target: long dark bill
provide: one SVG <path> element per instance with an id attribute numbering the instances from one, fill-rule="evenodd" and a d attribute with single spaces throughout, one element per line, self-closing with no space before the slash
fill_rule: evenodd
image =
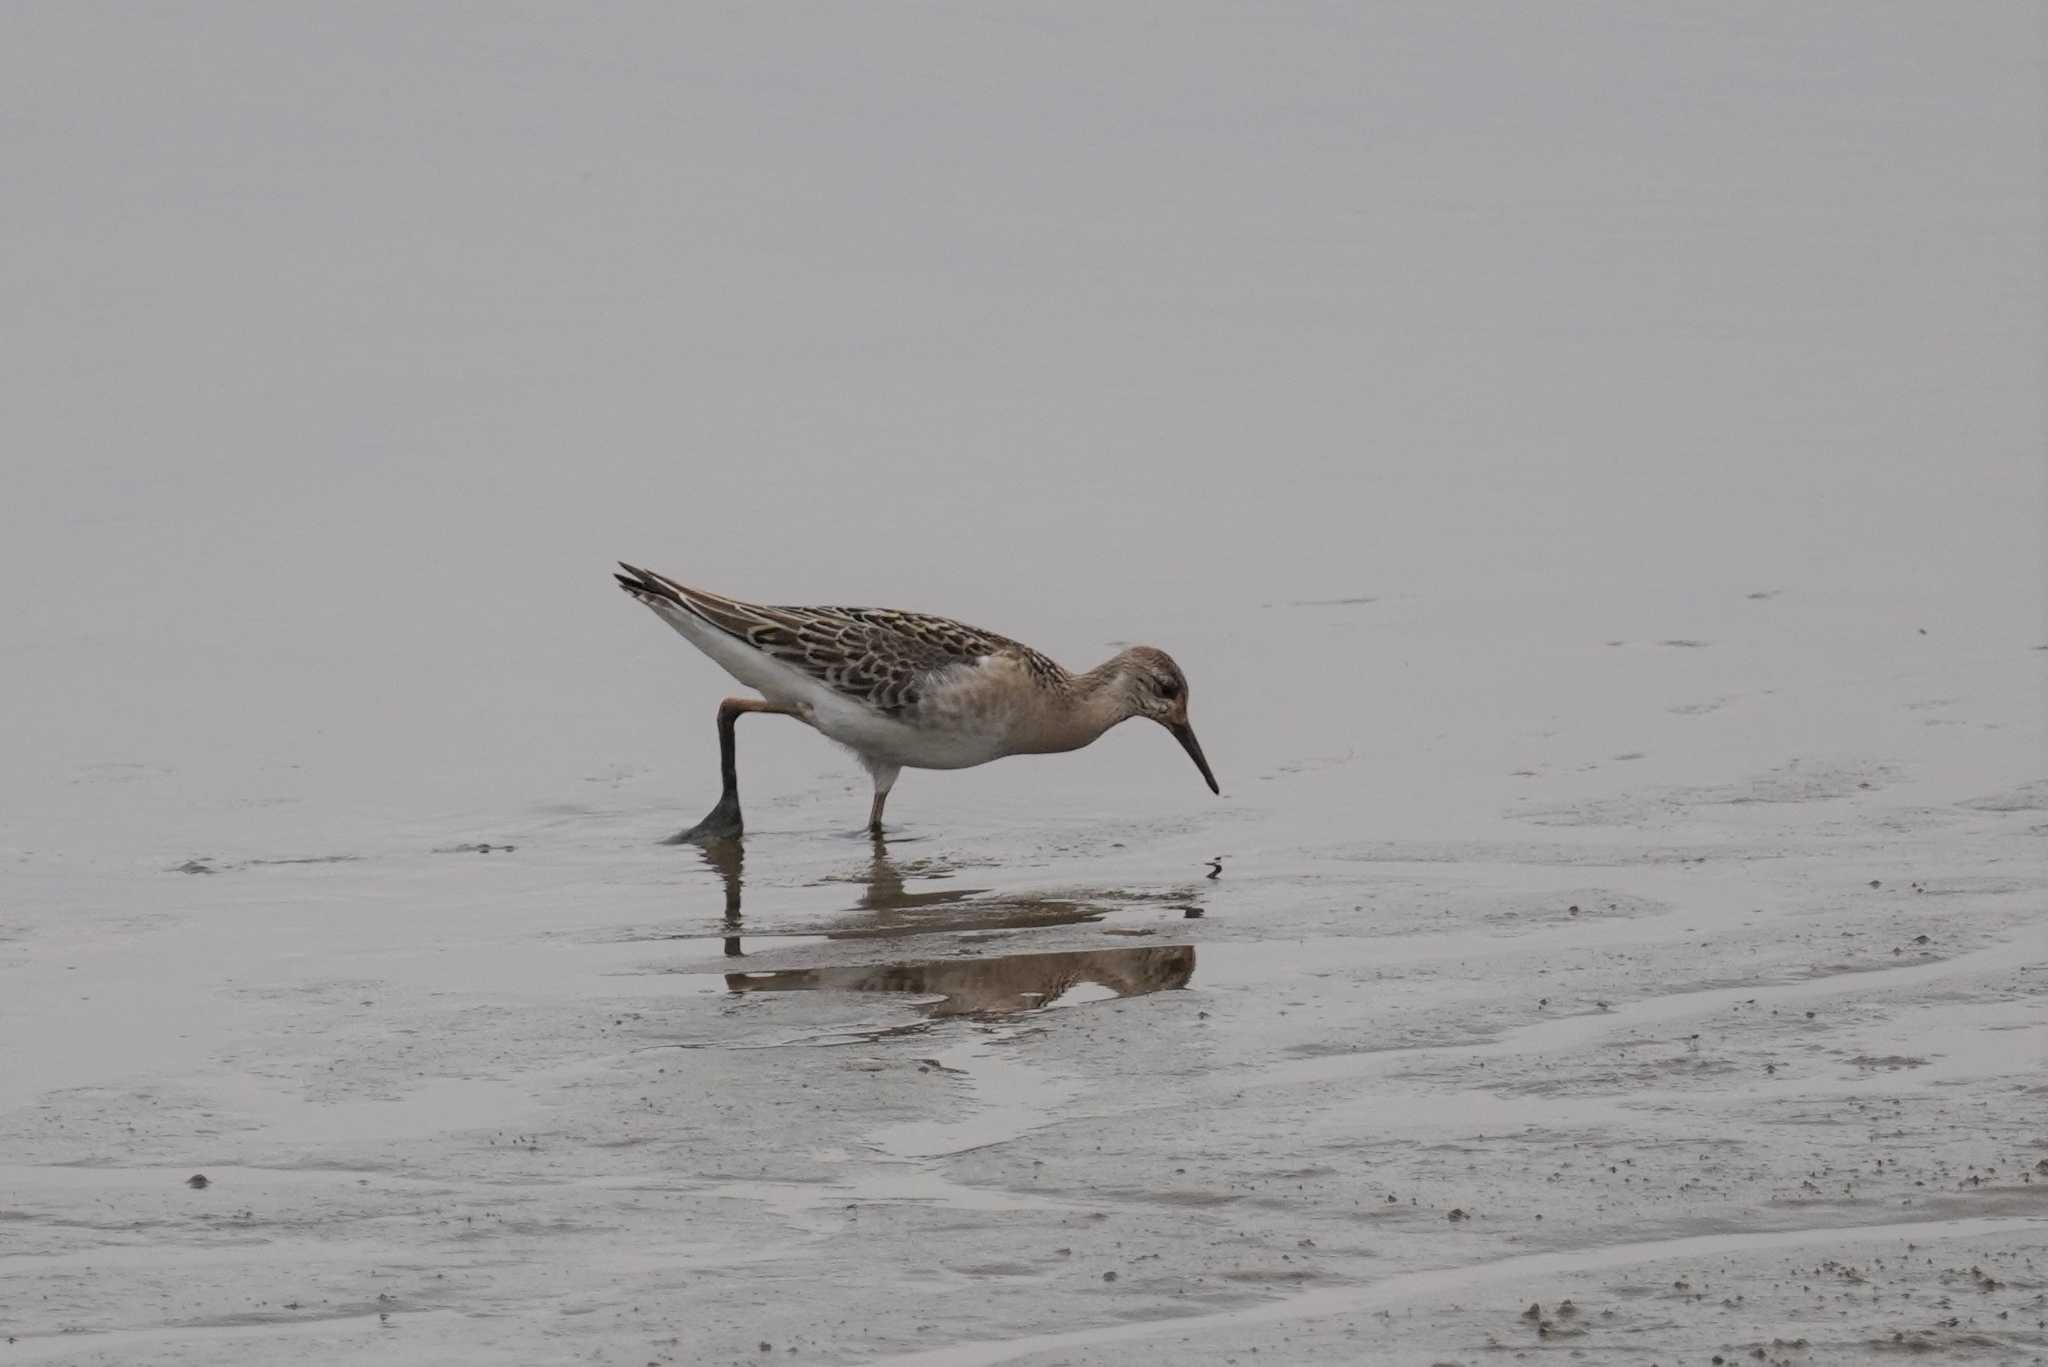
<path id="1" fill-rule="evenodd" d="M 1220 787 L 1207 762 L 1201 747 L 1191 727 L 1187 723 L 1170 724 L 1166 727 L 1179 742 L 1198 768 L 1213 793 L 1220 795 Z"/>

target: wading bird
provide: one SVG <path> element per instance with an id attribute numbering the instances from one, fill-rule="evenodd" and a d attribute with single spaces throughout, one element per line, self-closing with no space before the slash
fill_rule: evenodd
<path id="1" fill-rule="evenodd" d="M 902 768 L 954 769 L 976 766 L 1007 755 L 1064 752 L 1087 746 L 1120 721 L 1145 716 L 1172 732 L 1214 792 L 1221 793 L 1189 722 L 1187 680 L 1170 656 L 1150 646 L 1130 647 L 1088 672 L 1073 675 L 1042 653 L 991 632 L 946 619 L 884 608 L 758 606 L 699 590 L 622 562 L 617 583 L 761 698 L 729 697 L 717 709 L 723 793 L 705 820 L 674 838 L 680 842 L 741 835 L 743 826 L 737 788 L 735 722 L 747 712 L 793 716 L 855 752 L 874 781 L 868 828 L 878 832 L 886 799 Z"/>

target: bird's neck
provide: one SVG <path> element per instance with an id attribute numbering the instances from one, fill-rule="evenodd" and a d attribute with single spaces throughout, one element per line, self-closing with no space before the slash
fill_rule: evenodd
<path id="1" fill-rule="evenodd" d="M 1069 751 L 1087 746 L 1130 715 L 1127 690 L 1119 660 L 1114 659 L 1086 673 L 1068 676 L 1062 687 L 1043 694 L 1039 712 L 1028 729 L 1029 752 L 1048 753 Z"/>
<path id="2" fill-rule="evenodd" d="M 1122 658 L 1118 656 L 1093 669 L 1072 679 L 1070 710 L 1075 726 L 1083 735 L 1076 746 L 1091 743 L 1109 729 L 1133 715 L 1130 692 Z"/>

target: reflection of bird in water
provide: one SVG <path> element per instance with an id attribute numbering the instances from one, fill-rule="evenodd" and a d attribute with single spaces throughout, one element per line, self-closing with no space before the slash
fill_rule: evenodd
<path id="1" fill-rule="evenodd" d="M 879 831 L 885 800 L 903 767 L 956 770 L 1011 755 L 1071 751 L 1090 744 L 1115 725 L 1137 716 L 1154 720 L 1175 736 L 1215 793 L 1218 786 L 1189 722 L 1186 679 L 1171 657 L 1153 647 L 1130 647 L 1086 674 L 1074 675 L 1038 652 L 1009 639 L 956 621 L 890 609 L 766 606 L 726 598 L 625 564 L 618 584 L 762 698 L 726 698 L 718 710 L 723 793 L 711 813 L 678 840 L 737 837 L 743 828 L 736 781 L 735 720 L 748 711 L 793 716 L 856 752 L 874 781 L 868 828 Z"/>
<path id="2" fill-rule="evenodd" d="M 725 934 L 724 953 L 730 957 L 739 957 L 743 953 L 740 941 L 744 854 L 743 844 L 736 841 L 715 841 L 703 845 L 703 857 L 720 875 L 724 893 L 724 909 L 722 928 Z"/>
<path id="3" fill-rule="evenodd" d="M 942 998 L 924 1009 L 932 1016 L 1010 1013 L 1047 1006 L 1081 983 L 1098 983 L 1121 998 L 1186 987 L 1195 969 L 1194 945 L 1162 946 L 1007 955 L 978 959 L 950 959 L 890 964 L 725 974 L 727 987 L 736 992 L 823 990 L 908 993 Z"/>
<path id="4" fill-rule="evenodd" d="M 931 1015 L 996 1014 L 1043 1007 L 1082 983 L 1095 983 L 1122 997 L 1185 987 L 1195 968 L 1194 946 L 1170 945 L 961 958 L 888 964 L 726 974 L 727 987 L 736 992 L 816 990 L 911 993 L 944 999 L 926 1009 Z M 858 939 L 955 930 L 1058 925 L 1100 920 L 1112 908 L 1084 901 L 1027 896 L 988 897 L 984 888 L 908 892 L 904 868 L 889 856 L 885 842 L 876 836 L 858 903 L 829 938 Z M 720 840 L 706 843 L 702 857 L 720 875 L 724 892 L 725 954 L 743 957 L 741 912 L 744 859 L 741 842 Z"/>

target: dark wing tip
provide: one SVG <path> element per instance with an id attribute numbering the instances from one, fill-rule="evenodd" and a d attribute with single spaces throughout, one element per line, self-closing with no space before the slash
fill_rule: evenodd
<path id="1" fill-rule="evenodd" d="M 629 593 L 642 598 L 661 598 L 680 601 L 677 595 L 660 580 L 649 572 L 624 562 L 618 562 L 624 573 L 615 573 L 614 577 L 620 588 Z"/>

